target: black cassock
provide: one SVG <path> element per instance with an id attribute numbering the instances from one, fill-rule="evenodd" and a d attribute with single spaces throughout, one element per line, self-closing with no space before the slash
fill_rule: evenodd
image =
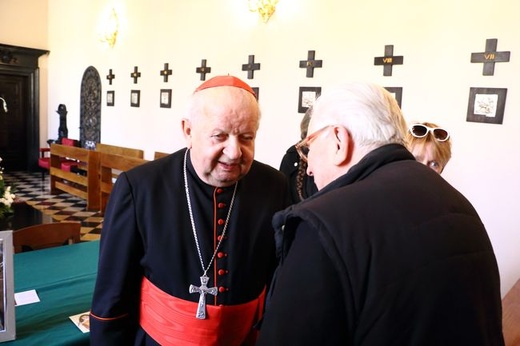
<path id="1" fill-rule="evenodd" d="M 96 318 L 91 317 L 91 341 L 93 345 L 112 344 L 155 344 L 139 324 L 139 304 L 141 284 L 143 276 L 161 290 L 174 297 L 193 302 L 199 302 L 199 294 L 189 292 L 190 285 L 199 286 L 203 272 L 190 221 L 183 177 L 184 149 L 166 157 L 144 164 L 120 175 L 115 183 L 106 210 L 101 238 L 99 268 L 91 312 Z M 254 161 L 249 173 L 239 181 L 235 199 L 225 237 L 207 274 L 209 278 L 208 287 L 218 287 L 218 296 L 206 295 L 206 305 L 234 305 L 246 303 L 258 298 L 270 281 L 276 262 L 273 229 L 271 223 L 272 215 L 288 205 L 287 180 L 280 172 L 264 164 Z M 201 255 L 205 266 L 209 263 L 222 233 L 229 210 L 234 187 L 217 188 L 204 183 L 196 175 L 188 155 L 187 174 L 190 191 L 190 197 Z"/>

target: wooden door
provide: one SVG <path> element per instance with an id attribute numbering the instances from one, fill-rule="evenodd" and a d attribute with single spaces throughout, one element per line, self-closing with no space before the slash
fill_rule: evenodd
<path id="1" fill-rule="evenodd" d="M 17 75 L 4 73 L 0 73 L 0 96 L 7 102 L 7 114 L 0 99 L 0 156 L 3 160 L 0 164 L 7 171 L 23 171 L 28 169 L 28 157 L 27 153 L 28 147 L 28 138 L 30 135 L 28 129 L 31 121 L 28 111 L 29 95 L 28 91 L 29 85 L 28 77 L 23 75 Z"/>

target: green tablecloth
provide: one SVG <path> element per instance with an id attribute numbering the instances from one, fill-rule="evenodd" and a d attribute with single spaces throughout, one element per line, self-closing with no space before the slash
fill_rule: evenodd
<path id="1" fill-rule="evenodd" d="M 14 257 L 14 271 L 15 293 L 35 289 L 41 302 L 16 307 L 16 340 L 1 345 L 89 345 L 89 334 L 81 332 L 69 318 L 69 316 L 78 314 L 89 310 L 97 271 L 99 241 L 94 241 L 17 254 Z"/>

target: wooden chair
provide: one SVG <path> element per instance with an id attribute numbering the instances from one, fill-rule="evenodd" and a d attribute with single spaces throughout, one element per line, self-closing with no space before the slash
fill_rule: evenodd
<path id="1" fill-rule="evenodd" d="M 76 243 L 80 243 L 80 235 L 81 223 L 77 222 L 67 222 L 59 222 L 35 225 L 23 228 L 13 231 L 13 244 L 15 253 L 42 249 L 52 247 Z"/>

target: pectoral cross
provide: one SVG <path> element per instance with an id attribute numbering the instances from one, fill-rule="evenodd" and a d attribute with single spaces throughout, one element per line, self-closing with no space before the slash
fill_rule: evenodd
<path id="1" fill-rule="evenodd" d="M 206 319 L 206 294 L 210 294 L 215 296 L 219 293 L 216 287 L 207 288 L 207 284 L 210 278 L 205 275 L 200 277 L 201 284 L 200 288 L 194 285 L 190 285 L 189 289 L 189 293 L 199 293 L 200 295 L 196 315 L 196 319 Z"/>

